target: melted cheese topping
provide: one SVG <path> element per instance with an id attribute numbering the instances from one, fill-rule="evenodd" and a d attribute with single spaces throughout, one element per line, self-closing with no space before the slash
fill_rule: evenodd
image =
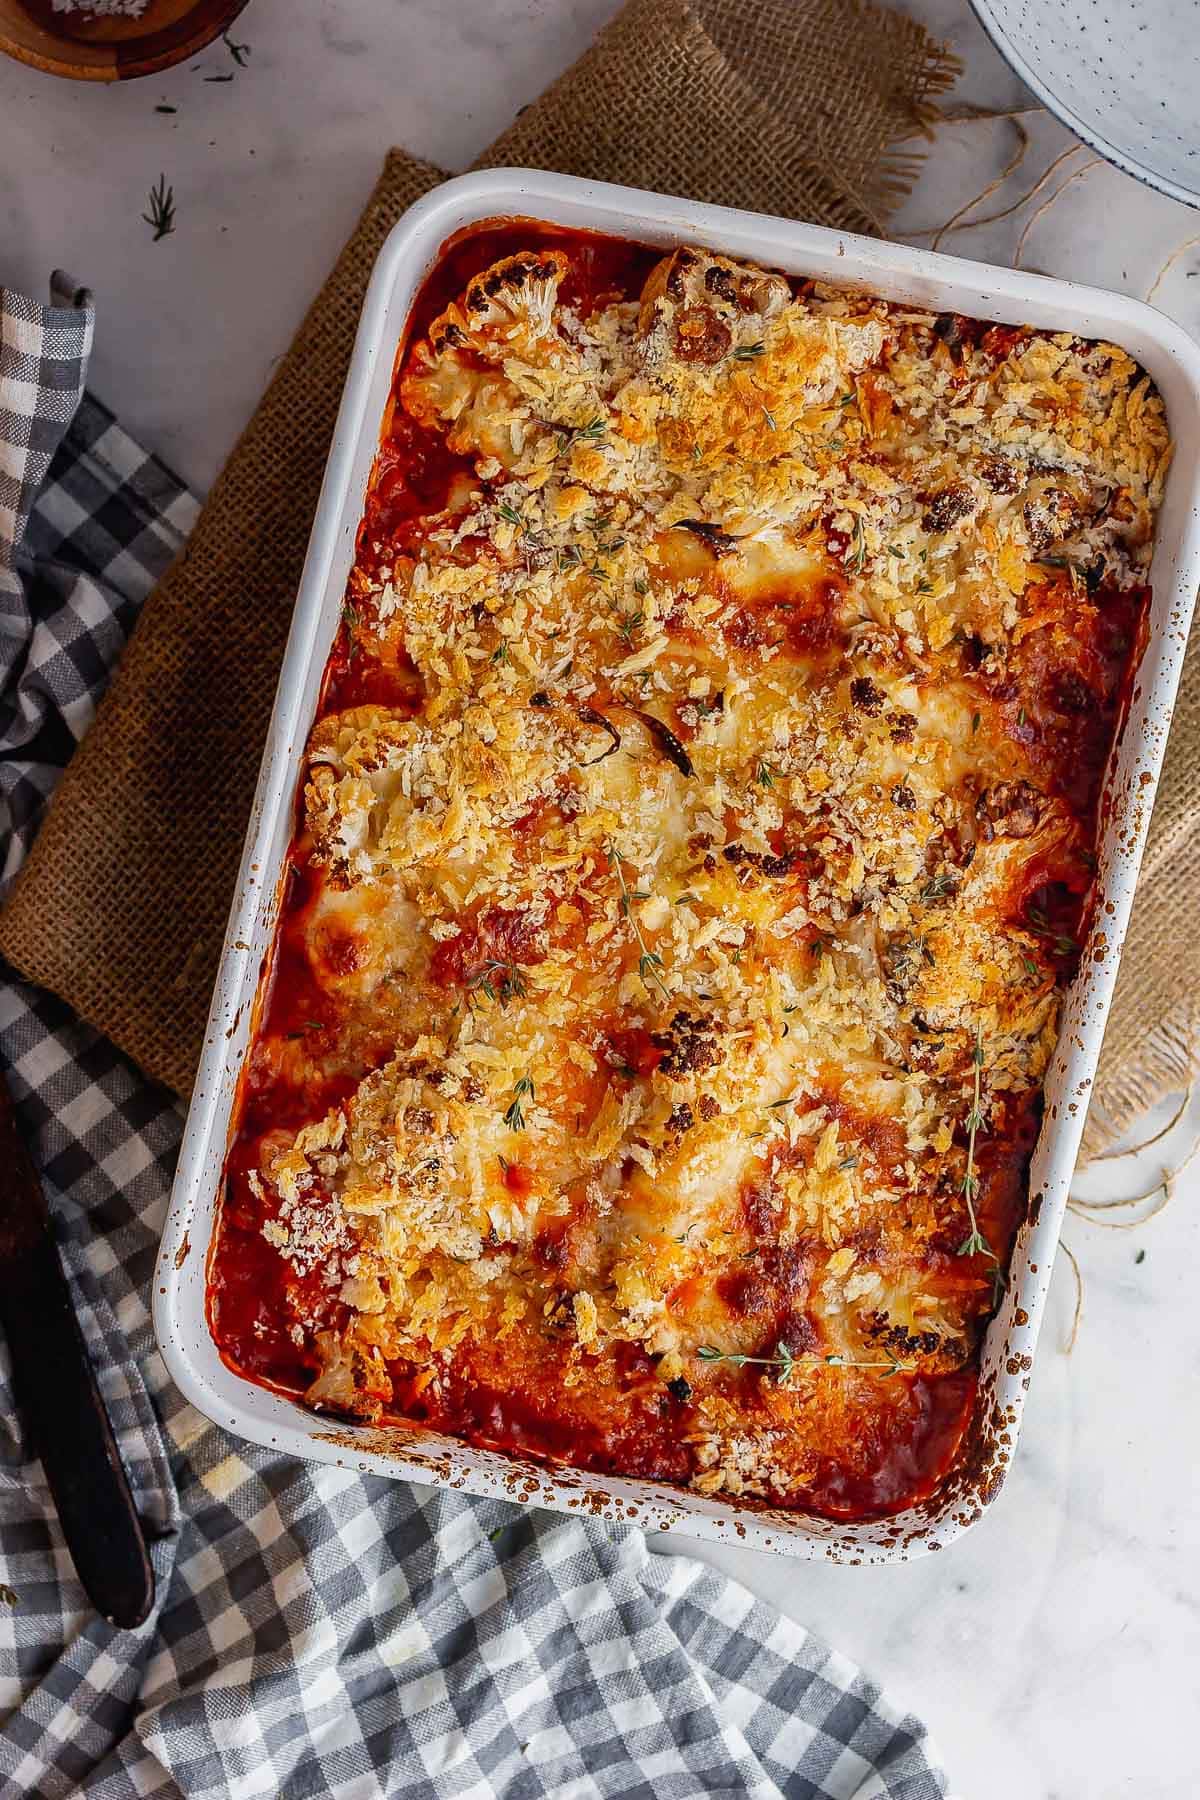
<path id="1" fill-rule="evenodd" d="M 580 308 L 560 300 L 572 253 L 547 246 L 481 270 L 404 359 L 398 417 L 459 461 L 438 503 L 389 532 L 369 509 L 341 646 L 345 692 L 400 671 L 416 703 L 363 699 L 322 716 L 309 743 L 299 861 L 309 886 L 289 925 L 318 1016 L 297 1026 L 282 972 L 254 1054 L 258 1090 L 302 1096 L 298 1129 L 255 1117 L 246 1183 L 282 1272 L 278 1304 L 313 1379 L 309 1402 L 360 1417 L 425 1416 L 470 1436 L 718 1491 L 843 1512 L 888 1510 L 941 1473 L 967 1412 L 970 1367 L 1021 1213 L 1025 1162 L 1089 876 L 1098 785 L 1145 606 L 1144 574 L 1169 446 L 1161 401 L 1139 368 L 1115 346 L 923 313 L 684 249 L 662 260 L 639 293 Z M 931 1435 L 942 1393 L 956 1398 L 952 1431 Z"/>

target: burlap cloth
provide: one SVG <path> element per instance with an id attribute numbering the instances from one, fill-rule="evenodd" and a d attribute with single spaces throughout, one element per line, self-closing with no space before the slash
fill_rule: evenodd
<path id="1" fill-rule="evenodd" d="M 58 993 L 157 1078 L 182 1092 L 192 1081 L 286 632 L 365 285 L 385 233 L 442 172 L 393 149 L 363 215 L 209 497 L 186 550 L 150 599 L 92 729 L 69 767 L 0 923 L 0 950 L 20 973 Z M 957 72 L 955 62 L 911 20 L 848 0 L 632 0 L 586 54 L 481 157 L 479 166 L 538 166 L 880 234 L 889 206 L 910 184 L 919 159 L 896 146 L 917 137 Z M 1181 788 L 1189 750 L 1200 732 L 1193 680 L 1181 716 L 1098 1092 L 1101 1119 L 1121 1123 L 1185 1070 L 1190 1035 L 1180 1002 L 1196 981 L 1196 940 L 1165 955 L 1165 932 L 1185 901 L 1192 811 Z"/>

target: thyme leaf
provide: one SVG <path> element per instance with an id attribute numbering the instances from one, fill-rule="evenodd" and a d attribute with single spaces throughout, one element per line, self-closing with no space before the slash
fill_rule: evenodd
<path id="1" fill-rule="evenodd" d="M 598 415 L 583 426 L 564 430 L 560 429 L 559 435 L 558 454 L 563 456 L 576 442 L 599 442 L 606 437 L 608 430 L 608 422 Z"/>
<path id="2" fill-rule="evenodd" d="M 532 1101 L 536 1098 L 534 1083 L 527 1074 L 523 1074 L 516 1082 L 513 1089 L 513 1098 L 503 1116 L 504 1123 L 513 1131 L 523 1131 L 526 1124 L 523 1108 L 523 1103 L 527 1098 Z"/>
<path id="3" fill-rule="evenodd" d="M 928 903 L 955 893 L 957 888 L 957 876 L 949 870 L 942 870 L 931 876 L 920 890 L 920 898 L 922 902 Z"/>
<path id="4" fill-rule="evenodd" d="M 639 922 L 632 910 L 632 900 L 649 898 L 649 892 L 642 890 L 630 891 L 625 878 L 622 857 L 611 840 L 605 847 L 606 860 L 616 875 L 620 891 L 619 909 L 622 917 L 628 921 L 635 936 L 639 948 L 638 973 L 648 990 L 652 985 L 657 987 L 665 998 L 670 1000 L 671 994 L 661 974 L 663 966 L 661 956 L 648 948 Z"/>
<path id="5" fill-rule="evenodd" d="M 489 959 L 473 972 L 467 983 L 468 992 L 482 992 L 491 1000 L 505 1008 L 513 998 L 524 998 L 527 992 L 526 982 L 522 973 L 515 963 L 496 959 Z"/>
<path id="6" fill-rule="evenodd" d="M 881 1378 L 887 1378 L 901 1372 L 911 1372 L 913 1365 L 903 1363 L 887 1350 L 885 1360 L 855 1359 L 838 1354 L 804 1355 L 793 1353 L 785 1342 L 779 1342 L 771 1356 L 755 1356 L 742 1353 L 722 1351 L 719 1347 L 708 1344 L 698 1345 L 695 1354 L 700 1361 L 740 1368 L 753 1365 L 777 1369 L 776 1381 L 779 1386 L 788 1386 L 797 1367 L 803 1366 L 870 1369 L 882 1371 Z"/>
<path id="7" fill-rule="evenodd" d="M 977 1135 L 984 1122 L 981 1107 L 982 1074 L 984 1061 L 982 1024 L 977 1024 L 972 1054 L 973 1080 L 972 1102 L 965 1121 L 967 1133 L 967 1157 L 960 1190 L 966 1206 L 970 1229 L 957 1251 L 958 1256 L 986 1255 L 999 1269 L 999 1259 L 986 1237 L 980 1229 L 975 1207 L 978 1185 L 975 1161 Z"/>

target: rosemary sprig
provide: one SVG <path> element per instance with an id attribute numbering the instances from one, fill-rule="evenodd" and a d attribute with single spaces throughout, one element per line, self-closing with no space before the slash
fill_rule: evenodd
<path id="1" fill-rule="evenodd" d="M 620 890 L 620 911 L 633 930 L 639 949 L 638 973 L 643 983 L 648 989 L 655 984 L 666 999 L 671 1000 L 671 993 L 661 975 L 663 965 L 661 957 L 647 946 L 638 920 L 632 910 L 632 900 L 650 897 L 642 891 L 631 892 L 624 877 L 623 858 L 610 841 L 605 847 L 605 856 L 616 875 Z"/>
<path id="2" fill-rule="evenodd" d="M 523 1108 L 523 1103 L 527 1097 L 531 1101 L 536 1098 L 534 1083 L 527 1074 L 523 1074 L 514 1084 L 512 1101 L 503 1115 L 504 1123 L 513 1131 L 524 1131 L 526 1123 Z"/>
<path id="3" fill-rule="evenodd" d="M 153 227 L 153 242 L 173 233 L 175 226 L 175 205 L 173 186 L 166 184 L 165 175 L 161 173 L 157 183 L 149 192 L 149 210 L 141 215 L 144 221 Z"/>
<path id="4" fill-rule="evenodd" d="M 776 1368 L 779 1372 L 776 1378 L 778 1385 L 784 1386 L 789 1383 L 796 1368 L 802 1366 L 870 1369 L 882 1371 L 881 1378 L 885 1379 L 901 1372 L 911 1372 L 913 1365 L 904 1363 L 887 1350 L 886 1360 L 870 1360 L 849 1358 L 838 1354 L 816 1355 L 796 1355 L 785 1343 L 779 1342 L 773 1355 L 764 1357 L 724 1352 L 714 1345 L 702 1344 L 696 1348 L 696 1356 L 701 1361 L 738 1367 L 753 1365 Z"/>

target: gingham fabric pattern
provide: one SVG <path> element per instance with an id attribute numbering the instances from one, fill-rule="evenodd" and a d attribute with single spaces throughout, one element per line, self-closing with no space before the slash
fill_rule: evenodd
<path id="1" fill-rule="evenodd" d="M 171 1386 L 153 1342 L 148 1292 L 181 1126 L 180 1107 L 52 998 L 9 979 L 0 989 L 0 1052 L 52 1205 L 69 1278 L 152 1547 L 157 1593 L 152 1617 L 134 1633 L 106 1626 L 85 1602 L 11 1400 L 5 1351 L 0 1374 L 0 1796 L 301 1800 L 490 1800 L 692 1800 L 716 1794 L 775 1800 L 934 1800 L 947 1791 L 925 1731 L 847 1661 L 699 1562 L 651 1552 L 641 1533 L 304 1464 L 236 1441 L 198 1415 Z M 71 419 L 92 325 L 86 306 L 67 317 L 4 293 L 3 468 L 9 551 L 33 500 L 22 551 L 0 570 L 4 607 L 0 775 L 8 809 L 6 870 L 20 863 L 55 775 L 85 726 L 142 599 L 186 533 L 195 502 L 87 396 Z"/>
<path id="2" fill-rule="evenodd" d="M 85 730 L 141 602 L 180 547 L 196 516 L 196 502 L 162 466 L 141 451 L 95 400 L 79 404 L 94 325 L 91 295 L 63 274 L 55 274 L 48 308 L 8 289 L 0 289 L 0 669 L 0 829 L 4 841 L 3 880 L 10 880 L 59 770 Z"/>

